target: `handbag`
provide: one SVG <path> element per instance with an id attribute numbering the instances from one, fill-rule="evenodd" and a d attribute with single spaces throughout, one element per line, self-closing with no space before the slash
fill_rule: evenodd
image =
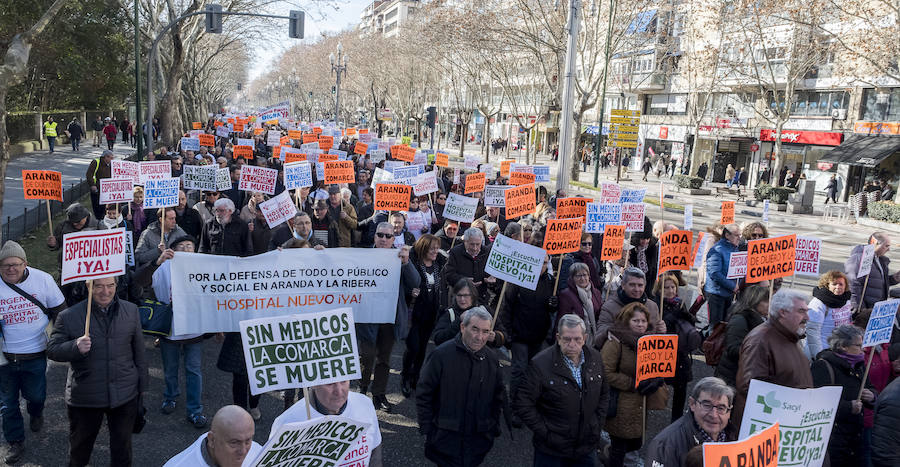
<path id="1" fill-rule="evenodd" d="M 725 322 L 719 322 L 714 327 L 712 331 L 709 335 L 703 342 L 702 349 L 706 363 L 711 366 L 717 366 L 724 351 L 727 323 Z"/>
<path id="2" fill-rule="evenodd" d="M 167 337 L 171 335 L 173 313 L 171 305 L 153 300 L 143 299 L 138 307 L 143 333 L 149 335 Z"/>
<path id="3" fill-rule="evenodd" d="M 658 390 L 646 398 L 646 406 L 648 410 L 663 410 L 667 408 L 669 394 L 668 385 L 662 384 Z"/>

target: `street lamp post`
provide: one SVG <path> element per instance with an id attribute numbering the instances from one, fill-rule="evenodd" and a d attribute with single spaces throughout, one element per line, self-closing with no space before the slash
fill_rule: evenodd
<path id="1" fill-rule="evenodd" d="M 580 28 L 579 12 L 581 8 L 581 0 L 570 0 L 567 25 L 567 42 L 565 66 L 565 71 L 562 94 L 561 111 L 560 136 L 557 179 L 556 189 L 567 189 L 570 181 L 570 170 L 569 163 L 574 151 L 573 130 L 574 119 L 573 111 L 575 95 L 575 76 L 577 45 L 577 39 Z M 575 132 L 581 129 L 574 129 Z"/>
<path id="2" fill-rule="evenodd" d="M 335 123 L 339 128 L 340 108 L 341 76 L 346 74 L 348 61 L 347 56 L 343 54 L 343 48 L 341 43 L 339 42 L 337 46 L 337 56 L 333 53 L 329 54 L 329 62 L 330 60 L 332 74 L 336 74 L 335 103 L 335 111 L 334 113 Z"/>

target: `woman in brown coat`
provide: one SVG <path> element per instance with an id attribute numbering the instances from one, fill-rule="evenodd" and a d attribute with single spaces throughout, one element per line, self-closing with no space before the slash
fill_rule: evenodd
<path id="1" fill-rule="evenodd" d="M 639 450 L 642 444 L 643 427 L 639 420 L 643 420 L 643 396 L 654 394 L 661 389 L 664 382 L 662 378 L 655 378 L 641 382 L 639 386 L 635 387 L 637 340 L 646 334 L 650 315 L 646 306 L 636 301 L 624 306 L 609 331 L 610 336 L 603 346 L 601 354 L 608 383 L 610 387 L 610 398 L 614 398 L 613 391 L 618 393 L 617 409 L 614 416 L 608 415 L 605 426 L 606 431 L 610 434 L 611 442 L 608 467 L 621 467 L 627 452 Z"/>

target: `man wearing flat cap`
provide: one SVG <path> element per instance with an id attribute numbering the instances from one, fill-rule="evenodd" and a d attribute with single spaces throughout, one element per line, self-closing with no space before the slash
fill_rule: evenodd
<path id="1" fill-rule="evenodd" d="M 335 221 L 338 239 L 338 245 L 330 245 L 328 246 L 351 247 L 352 232 L 357 228 L 357 214 L 355 208 L 349 203 L 343 203 L 339 185 L 330 185 L 328 189 L 328 198 L 327 203 L 329 216 Z"/>

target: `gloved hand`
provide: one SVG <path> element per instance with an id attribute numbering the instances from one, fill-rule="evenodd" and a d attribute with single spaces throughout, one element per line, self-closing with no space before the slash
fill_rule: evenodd
<path id="1" fill-rule="evenodd" d="M 548 299 L 547 304 L 549 307 L 554 309 L 558 308 L 559 301 L 558 296 L 553 295 L 555 296 L 552 296 Z"/>
<path id="2" fill-rule="evenodd" d="M 644 396 L 648 396 L 656 392 L 665 382 L 663 378 L 650 378 L 652 379 L 645 380 L 638 384 L 637 391 L 640 395 Z"/>

